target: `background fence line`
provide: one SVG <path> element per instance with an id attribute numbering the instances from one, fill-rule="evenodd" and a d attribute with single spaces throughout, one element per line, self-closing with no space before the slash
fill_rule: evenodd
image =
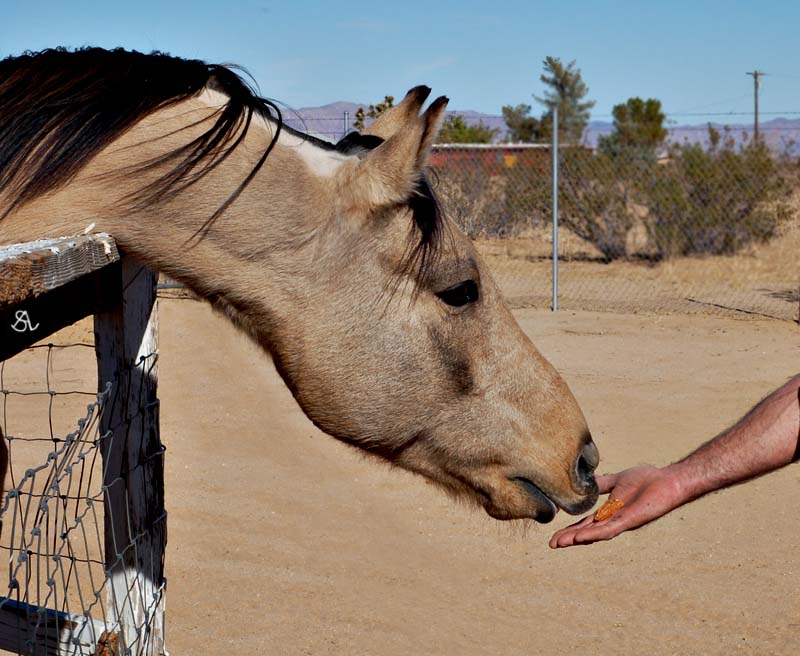
<path id="1" fill-rule="evenodd" d="M 437 144 L 431 155 L 434 185 L 449 215 L 472 237 L 512 305 L 626 312 L 726 314 L 800 321 L 800 129 L 761 121 L 758 144 L 752 138 L 752 128 L 742 124 L 727 130 L 722 123 L 675 126 L 681 117 L 707 117 L 728 121 L 733 117 L 753 117 L 748 112 L 688 113 L 666 116 L 667 140 L 655 146 L 631 145 L 608 139 L 611 129 L 595 131 L 580 144 L 549 143 Z M 343 116 L 315 116 L 305 121 L 288 115 L 289 124 L 334 141 L 344 136 Z M 550 292 L 557 276 L 560 289 L 558 299 Z M 761 113 L 762 119 L 774 115 L 786 116 L 800 112 Z"/>
<path id="2" fill-rule="evenodd" d="M 476 243 L 509 298 L 514 304 L 546 307 L 551 302 L 545 291 L 555 274 L 549 271 L 555 245 L 559 258 L 560 305 L 565 308 L 635 312 L 719 312 L 797 320 L 800 301 L 800 180 L 796 158 L 773 153 L 760 144 L 735 145 L 729 141 L 709 148 L 693 144 L 675 145 L 661 152 L 632 148 L 611 152 L 569 145 L 559 147 L 558 194 L 554 194 L 554 173 L 548 166 L 551 155 L 545 147 L 512 145 L 478 149 L 469 145 L 437 147 L 432 156 L 437 191 L 446 210 Z M 552 216 L 557 202 L 559 223 L 554 237 Z"/>

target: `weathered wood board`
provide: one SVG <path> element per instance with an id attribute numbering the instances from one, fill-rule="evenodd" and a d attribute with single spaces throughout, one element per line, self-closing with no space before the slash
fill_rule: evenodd
<path id="1" fill-rule="evenodd" d="M 110 285 L 115 278 L 112 268 L 119 268 L 120 255 L 113 239 L 105 233 L 0 246 L 0 360 L 6 359 L 64 327 L 92 314 L 105 310 L 115 301 L 112 297 L 115 290 Z"/>

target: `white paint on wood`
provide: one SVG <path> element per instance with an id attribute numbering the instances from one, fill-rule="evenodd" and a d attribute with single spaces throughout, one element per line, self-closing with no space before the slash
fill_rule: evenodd
<path id="1" fill-rule="evenodd" d="M 20 654 L 33 653 L 45 656 L 95 656 L 98 652 L 98 642 L 102 636 L 113 631 L 102 623 L 82 616 L 73 615 L 49 609 L 44 609 L 0 596 L 0 650 Z"/>
<path id="2" fill-rule="evenodd" d="M 104 482 L 106 486 L 105 523 L 106 566 L 110 577 L 107 604 L 121 628 L 120 639 L 127 655 L 160 656 L 167 653 L 164 644 L 164 620 L 165 584 L 163 562 L 166 539 L 166 516 L 163 497 L 163 454 L 159 436 L 157 385 L 157 353 L 158 341 L 156 291 L 157 275 L 130 258 L 123 258 L 120 286 L 121 304 L 113 311 L 94 316 L 99 386 L 112 381 L 113 391 L 101 417 L 100 434 L 105 436 L 101 448 L 104 459 Z"/>

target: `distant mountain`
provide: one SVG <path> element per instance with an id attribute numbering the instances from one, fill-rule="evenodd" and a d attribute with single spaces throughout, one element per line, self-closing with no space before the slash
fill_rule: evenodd
<path id="1" fill-rule="evenodd" d="M 778 118 L 759 123 L 760 139 L 776 152 L 788 153 L 796 155 L 800 154 L 800 119 Z M 700 143 L 705 146 L 709 146 L 708 123 L 696 125 L 684 125 L 668 126 L 669 136 L 669 141 L 673 143 Z M 724 136 L 729 134 L 738 145 L 749 141 L 753 135 L 753 123 L 743 124 L 727 124 L 715 122 L 710 124 Z M 586 141 L 592 146 L 596 146 L 600 136 L 609 135 L 613 130 L 612 122 L 592 121 L 587 128 Z"/>
<path id="2" fill-rule="evenodd" d="M 292 111 L 284 109 L 284 117 L 288 125 L 294 128 L 334 142 L 343 136 L 347 128 L 351 128 L 358 108 L 363 105 L 357 103 L 341 101 L 318 107 L 303 108 Z M 776 118 L 760 123 L 760 136 L 769 147 L 777 152 L 786 152 L 800 156 L 800 119 Z M 502 116 L 467 110 L 454 110 L 447 113 L 463 116 L 468 125 L 482 125 L 497 129 L 496 142 L 506 141 L 507 130 Z M 669 140 L 674 143 L 701 143 L 708 146 L 708 124 L 693 125 L 678 125 L 668 126 Z M 590 121 L 585 138 L 590 145 L 596 146 L 600 136 L 607 135 L 613 131 L 613 123 L 604 121 Z M 728 132 L 739 144 L 752 138 L 753 128 L 752 123 L 744 124 L 727 124 Z M 727 126 L 723 123 L 711 123 L 713 127 L 724 134 Z"/>
<path id="3" fill-rule="evenodd" d="M 784 152 L 796 155 L 800 153 L 800 120 L 796 119 L 776 118 L 759 124 L 759 136 L 768 147 L 776 152 Z M 692 142 L 702 142 L 705 146 L 709 144 L 707 124 L 700 126 L 680 126 L 670 130 L 671 140 L 675 142 L 687 141 Z M 753 138 L 753 124 L 727 124 L 728 132 L 738 143 L 743 143 Z M 725 134 L 726 124 L 718 123 L 711 123 L 714 128 Z"/>
<path id="4" fill-rule="evenodd" d="M 368 104 L 363 104 L 341 101 L 317 107 L 303 108 L 295 110 L 282 109 L 286 123 L 291 127 L 314 135 L 329 141 L 336 141 L 344 135 L 346 122 L 350 130 L 355 119 L 355 113 L 360 106 L 368 107 Z M 467 111 L 452 111 L 446 113 L 461 115 L 469 125 L 475 125 L 482 124 L 488 127 L 498 129 L 496 141 L 504 141 L 507 130 L 502 116 L 486 114 L 469 110 Z"/>

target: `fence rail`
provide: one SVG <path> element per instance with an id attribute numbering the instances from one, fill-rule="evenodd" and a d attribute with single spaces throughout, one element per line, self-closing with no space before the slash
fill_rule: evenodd
<path id="1" fill-rule="evenodd" d="M 163 450 L 158 430 L 156 275 L 129 258 L 121 258 L 109 235 L 93 235 L 0 248 L 0 280 L 5 281 L 0 298 L 0 332 L 3 348 L 0 354 L 1 443 L 9 459 L 10 487 L 0 513 L 4 526 L 0 546 L 9 563 L 8 594 L 0 599 L 0 648 L 21 654 L 164 655 L 164 592 L 163 556 L 167 537 L 163 495 Z M 92 333 L 63 346 L 40 343 L 54 332 L 94 314 Z M 86 367 L 97 368 L 97 390 L 73 389 L 70 372 Z M 46 353 L 45 361 L 36 363 L 40 353 Z"/>

